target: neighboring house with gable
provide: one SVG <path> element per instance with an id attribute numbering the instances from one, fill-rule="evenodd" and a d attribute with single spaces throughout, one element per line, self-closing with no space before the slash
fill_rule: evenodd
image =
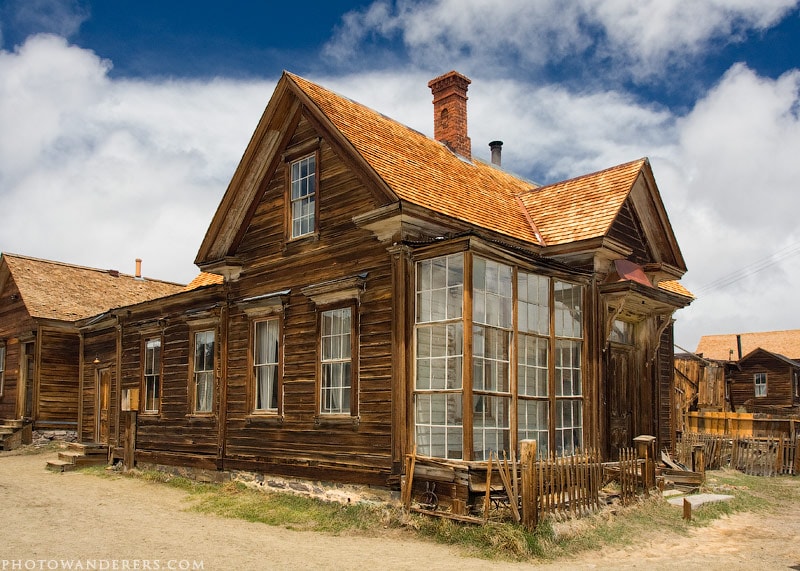
<path id="1" fill-rule="evenodd" d="M 568 454 L 591 446 L 611 459 L 638 434 L 654 434 L 660 447 L 671 446 L 673 312 L 691 303 L 692 296 L 677 281 L 687 270 L 646 158 L 552 185 L 538 186 L 473 157 L 467 130 L 467 78 L 452 71 L 432 81 L 435 140 L 290 72 L 281 77 L 203 240 L 194 262 L 222 284 L 204 276 L 193 290 L 113 311 L 84 322 L 84 386 L 98 386 L 97 368 L 89 363 L 93 343 L 103 346 L 98 363 L 111 371 L 110 414 L 120 410 L 121 395 L 139 391 L 135 458 L 146 463 L 256 472 L 386 486 L 398 483 L 408 452 L 458 462 L 486 460 L 491 452 L 516 453 L 520 439 L 537 439 L 541 453 Z M 82 438 L 98 436 L 98 395 L 84 392 Z M 115 454 L 121 454 L 120 430 L 104 431 Z"/>
<path id="2" fill-rule="evenodd" d="M 80 359 L 82 340 L 75 322 L 109 309 L 165 295 L 183 289 L 180 285 L 123 274 L 114 270 L 101 270 L 6 253 L 0 254 L 0 423 L 16 429 L 28 424 L 39 430 L 76 430 L 79 413 L 79 374 L 82 364 Z"/>
<path id="3" fill-rule="evenodd" d="M 749 412 L 762 412 L 798 414 L 800 405 L 800 330 L 785 330 L 702 336 L 695 352 L 703 358 L 725 362 L 727 373 L 728 392 L 731 410 L 745 410 Z"/>

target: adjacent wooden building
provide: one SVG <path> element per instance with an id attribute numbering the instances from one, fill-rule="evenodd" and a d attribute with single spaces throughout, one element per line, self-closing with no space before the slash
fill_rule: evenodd
<path id="1" fill-rule="evenodd" d="M 290 73 L 282 75 L 203 240 L 195 261 L 204 273 L 187 291 L 114 310 L 82 321 L 81 438 L 106 442 L 121 456 L 126 424 L 134 417 L 136 461 L 220 470 L 237 470 L 380 485 L 397 483 L 407 452 L 460 462 L 485 460 L 491 452 L 516 453 L 520 439 L 536 439 L 541 453 L 567 454 L 592 446 L 611 459 L 638 434 L 654 434 L 662 447 L 672 442 L 673 311 L 690 303 L 692 296 L 677 282 L 686 269 L 647 158 L 544 187 L 514 176 L 473 156 L 467 130 L 467 78 L 453 71 L 431 81 L 435 138 L 431 139 L 379 113 Z M 120 412 L 133 402 L 135 415 Z"/>
<path id="2" fill-rule="evenodd" d="M 0 255 L 0 422 L 17 427 L 27 423 L 40 430 L 57 429 L 75 431 L 78 423 L 82 339 L 75 321 L 106 310 L 181 290 L 184 286 L 123 274 L 114 270 L 100 270 L 6 253 Z"/>

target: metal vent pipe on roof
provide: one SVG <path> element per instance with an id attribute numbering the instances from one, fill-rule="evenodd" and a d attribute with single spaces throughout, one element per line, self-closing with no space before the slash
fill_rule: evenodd
<path id="1" fill-rule="evenodd" d="M 503 142 L 498 140 L 488 143 L 491 151 L 491 163 L 497 166 L 501 166 L 501 160 L 502 148 Z"/>

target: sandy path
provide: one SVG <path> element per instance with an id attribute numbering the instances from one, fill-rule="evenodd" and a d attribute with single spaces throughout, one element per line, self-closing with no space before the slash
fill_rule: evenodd
<path id="1" fill-rule="evenodd" d="M 133 479 L 104 479 L 78 473 L 53 474 L 44 469 L 45 461 L 56 454 L 18 455 L 0 454 L 0 516 L 4 529 L 0 537 L 0 571 L 13 568 L 15 561 L 23 569 L 62 569 L 61 560 L 76 562 L 96 561 L 100 569 L 190 568 L 197 561 L 206 570 L 383 568 L 422 571 L 437 569 L 481 570 L 498 569 L 607 569 L 630 568 L 663 569 L 786 569 L 800 564 L 800 505 L 789 506 L 777 517 L 743 514 L 720 520 L 711 527 L 693 532 L 691 536 L 659 535 L 639 546 L 605 550 L 556 564 L 538 565 L 491 562 L 465 557 L 444 546 L 393 537 L 337 537 L 311 532 L 302 532 L 185 511 L 187 494 L 178 490 Z"/>

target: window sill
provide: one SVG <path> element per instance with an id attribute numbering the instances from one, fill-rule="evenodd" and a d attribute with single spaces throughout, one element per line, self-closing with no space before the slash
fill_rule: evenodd
<path id="1" fill-rule="evenodd" d="M 342 415 L 329 415 L 319 414 L 314 417 L 314 424 L 315 428 L 351 426 L 355 431 L 360 426 L 360 416 Z"/>
<path id="2" fill-rule="evenodd" d="M 205 422 L 212 422 L 216 421 L 216 416 L 212 413 L 190 413 L 185 416 L 189 422 L 198 422 L 196 423 Z"/>
<path id="3" fill-rule="evenodd" d="M 267 426 L 283 426 L 285 416 L 276 414 L 252 414 L 245 419 L 245 425 L 248 426 L 256 425 Z"/>

